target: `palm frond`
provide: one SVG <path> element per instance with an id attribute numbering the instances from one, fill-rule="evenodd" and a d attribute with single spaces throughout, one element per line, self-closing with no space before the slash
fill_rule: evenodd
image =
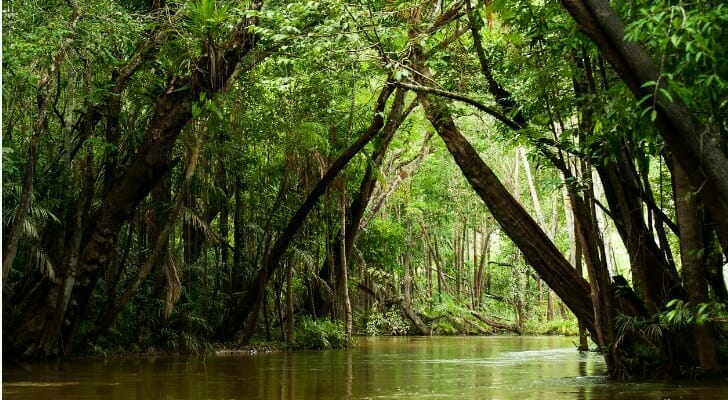
<path id="1" fill-rule="evenodd" d="M 646 325 L 641 331 L 647 340 L 653 344 L 657 342 L 662 338 L 663 334 L 663 328 L 660 324 L 656 323 L 652 323 Z"/>
<path id="2" fill-rule="evenodd" d="M 49 210 L 36 202 L 34 192 L 31 196 L 30 205 L 24 221 L 24 232 L 37 232 L 37 227 L 45 224 L 49 222 L 56 223 L 60 223 L 60 219 Z M 15 218 L 17 214 L 18 202 L 21 195 L 21 189 L 20 185 L 14 185 L 11 189 L 7 191 L 7 196 L 4 192 L 3 201 L 3 224 L 7 227 L 11 226 L 15 222 Z M 29 223 L 35 225 L 31 228 L 27 226 Z M 36 235 L 31 237 L 37 237 L 37 233 Z"/>
<path id="3" fill-rule="evenodd" d="M 32 259 L 32 265 L 40 271 L 42 275 L 50 280 L 55 280 L 56 274 L 56 269 L 52 261 L 50 256 L 37 238 L 26 237 L 25 244 Z"/>
<path id="4" fill-rule="evenodd" d="M 308 282 L 308 286 L 313 288 L 318 287 L 321 293 L 325 298 L 329 302 L 333 301 L 335 297 L 334 292 L 327 282 L 315 273 L 310 273 L 305 277 Z"/>
<path id="5" fill-rule="evenodd" d="M 182 218 L 184 222 L 191 225 L 196 229 L 200 231 L 204 234 L 207 239 L 212 240 L 216 242 L 221 241 L 219 237 L 201 217 L 193 210 L 187 207 L 183 207 L 182 212 Z"/>
<path id="6" fill-rule="evenodd" d="M 165 298 L 164 317 L 168 319 L 171 315 L 175 305 L 181 296 L 182 290 L 182 285 L 179 273 L 178 263 L 175 256 L 170 252 L 168 252 L 167 260 L 163 265 L 166 279 L 165 294 Z"/>
<path id="7" fill-rule="evenodd" d="M 43 223 L 47 223 L 48 220 L 54 223 L 60 223 L 60 219 L 54 214 L 49 210 L 43 207 L 36 203 L 31 203 L 31 206 L 29 210 L 29 214 L 32 218 L 35 221 Z"/>
<path id="8" fill-rule="evenodd" d="M 309 253 L 309 252 L 302 249 L 298 247 L 294 247 L 292 250 L 292 256 L 298 258 L 311 270 L 315 270 L 317 267 L 317 261 L 314 256 Z"/>
<path id="9" fill-rule="evenodd" d="M 39 237 L 39 233 L 35 223 L 32 219 L 27 218 L 23 220 L 22 227 L 21 231 L 24 238 L 31 240 L 38 239 Z"/>

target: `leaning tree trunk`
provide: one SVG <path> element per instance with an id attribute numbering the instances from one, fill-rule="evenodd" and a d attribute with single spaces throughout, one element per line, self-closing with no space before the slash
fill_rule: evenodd
<path id="1" fill-rule="evenodd" d="M 370 201 L 377 182 L 377 171 L 381 166 L 385 158 L 386 153 L 395 133 L 401 124 L 417 103 L 414 102 L 404 110 L 404 105 L 406 90 L 398 89 L 395 93 L 388 117 L 381 136 L 375 143 L 375 148 L 371 156 L 371 162 L 368 163 L 357 192 L 349 207 L 349 216 L 343 229 L 346 231 L 344 247 L 335 246 L 333 251 L 334 265 L 338 265 L 342 257 L 347 258 L 347 263 L 351 256 L 355 241 L 358 235 L 364 213 Z M 311 302 L 313 310 L 324 315 L 332 306 L 323 293 L 321 288 L 317 287 L 313 290 Z M 324 261 L 319 273 L 319 277 L 328 282 L 330 273 L 328 262 Z"/>
<path id="2" fill-rule="evenodd" d="M 593 335 L 597 337 L 595 326 L 594 312 L 588 283 L 580 277 L 539 226 L 507 190 L 494 173 L 480 158 L 477 152 L 460 133 L 446 107 L 436 99 L 420 93 L 420 100 L 430 121 L 473 188 L 479 195 L 503 230 L 514 242 L 541 277 L 557 294 Z"/>
<path id="3" fill-rule="evenodd" d="M 471 186 L 481 198 L 503 230 L 519 249 L 538 274 L 557 294 L 584 325 L 594 338 L 599 338 L 589 284 L 577 272 L 528 213 L 508 191 L 495 174 L 483 161 L 476 151 L 460 132 L 454 122 L 449 110 L 442 99 L 423 92 L 418 92 L 418 97 L 427 117 L 446 146 Z M 422 78 L 431 76 L 428 68 L 424 65 L 425 57 L 421 47 L 415 46 L 411 53 L 412 64 Z M 602 347 L 608 343 L 597 343 Z"/>
<path id="4" fill-rule="evenodd" d="M 115 319 L 124 309 L 131 300 L 140 286 L 154 269 L 160 265 L 160 261 L 167 249 L 170 236 L 177 221 L 190 186 L 191 181 L 196 169 L 201 146 L 205 135 L 200 133 L 197 138 L 196 144 L 190 155 L 190 159 L 185 172 L 182 187 L 173 205 L 171 210 L 168 214 L 163 228 L 154 237 L 152 252 L 140 267 L 136 276 L 118 300 L 109 305 L 109 309 L 97 323 L 96 332 L 93 333 L 94 337 L 103 333 L 111 327 Z"/>

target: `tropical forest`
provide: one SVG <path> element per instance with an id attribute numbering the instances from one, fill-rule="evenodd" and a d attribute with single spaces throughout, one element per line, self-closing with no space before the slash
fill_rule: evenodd
<path id="1" fill-rule="evenodd" d="M 728 391 L 728 5 L 718 0 L 418 0 L 265 1 L 261 0 L 7 0 L 2 5 L 2 343 L 4 396 L 30 385 L 11 385 L 13 364 L 32 369 L 39 363 L 159 356 L 198 357 L 207 367 L 216 354 L 245 355 L 235 373 L 245 376 L 261 358 L 348 354 L 350 370 L 379 343 L 454 343 L 463 340 L 565 340 L 569 349 L 557 357 L 587 357 L 610 382 L 639 379 L 719 379 L 712 387 Z M 360 395 L 355 385 L 329 398 L 372 398 Z M 235 398 L 209 392 L 178 398 Z M 541 349 L 542 364 L 555 355 Z"/>

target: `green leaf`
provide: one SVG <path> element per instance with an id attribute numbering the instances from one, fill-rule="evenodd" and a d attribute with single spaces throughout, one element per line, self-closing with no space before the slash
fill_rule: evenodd
<path id="1" fill-rule="evenodd" d="M 202 108 L 197 104 L 199 103 L 193 103 L 192 106 L 192 114 L 193 118 L 197 118 L 202 112 Z"/>
<path id="2" fill-rule="evenodd" d="M 670 39 L 673 46 L 677 48 L 679 45 L 681 41 L 681 37 L 676 34 L 673 34 Z"/>
<path id="3" fill-rule="evenodd" d="M 602 120 L 596 120 L 594 124 L 593 131 L 594 134 L 598 134 L 602 132 L 603 125 L 601 121 Z"/>
<path id="4" fill-rule="evenodd" d="M 664 88 L 660 88 L 659 90 L 661 94 L 667 98 L 670 102 L 672 102 L 674 101 L 672 96 L 670 92 L 666 89 Z"/>

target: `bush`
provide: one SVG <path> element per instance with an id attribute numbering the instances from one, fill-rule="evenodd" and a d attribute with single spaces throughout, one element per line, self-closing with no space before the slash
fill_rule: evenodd
<path id="1" fill-rule="evenodd" d="M 576 336 L 578 335 L 578 323 L 576 319 L 555 319 L 548 322 L 543 322 L 529 321 L 524 328 L 526 334 L 541 335 L 553 335 Z"/>
<path id="2" fill-rule="evenodd" d="M 329 349 L 348 348 L 353 346 L 353 340 L 351 336 L 347 335 L 343 326 L 339 323 L 333 323 L 327 319 L 315 320 L 309 317 L 305 317 L 296 327 L 295 332 L 295 339 L 292 345 L 293 349 L 307 349 L 318 350 Z"/>
<path id="3" fill-rule="evenodd" d="M 437 320 L 433 326 L 433 330 L 438 333 L 436 334 L 443 335 L 455 335 L 459 333 L 451 321 L 445 319 Z"/>
<path id="4" fill-rule="evenodd" d="M 366 324 L 366 333 L 368 336 L 389 335 L 399 336 L 400 335 L 407 335 L 411 330 L 410 322 L 403 318 L 400 312 L 396 309 L 392 308 L 385 314 L 376 312 L 369 315 Z"/>
<path id="5" fill-rule="evenodd" d="M 382 334 L 382 328 L 386 325 L 386 321 L 382 313 L 371 313 L 366 319 L 366 326 L 365 331 L 367 336 L 378 336 Z"/>

